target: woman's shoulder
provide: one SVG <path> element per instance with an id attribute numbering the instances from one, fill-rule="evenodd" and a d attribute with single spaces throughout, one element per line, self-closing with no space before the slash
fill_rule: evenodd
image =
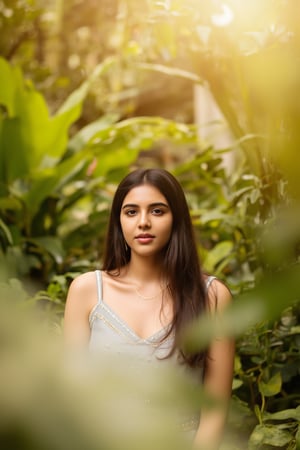
<path id="1" fill-rule="evenodd" d="M 82 289 L 90 287 L 90 285 L 95 283 L 96 278 L 95 273 L 95 271 L 88 271 L 75 276 L 70 285 L 79 289 Z"/>
<path id="2" fill-rule="evenodd" d="M 89 340 L 90 333 L 89 318 L 89 314 L 97 300 L 96 277 L 95 272 L 90 272 L 82 273 L 74 278 L 70 285 L 67 296 L 65 309 L 64 322 L 64 331 L 66 338 L 66 340 L 72 344 L 78 345 L 87 344 Z"/>
<path id="3" fill-rule="evenodd" d="M 90 271 L 78 275 L 73 279 L 70 285 L 68 293 L 68 298 L 74 301 L 82 301 L 82 299 L 93 298 L 96 293 L 96 280 L 95 271 Z"/>
<path id="4" fill-rule="evenodd" d="M 204 279 L 208 286 L 208 298 L 210 306 L 214 309 L 221 310 L 231 303 L 232 299 L 232 295 L 229 288 L 223 281 L 216 277 L 212 276 L 206 275 Z"/>

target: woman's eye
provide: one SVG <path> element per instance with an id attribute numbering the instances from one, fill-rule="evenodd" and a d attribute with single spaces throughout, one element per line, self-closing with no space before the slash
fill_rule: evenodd
<path id="1" fill-rule="evenodd" d="M 157 208 L 156 208 L 152 210 L 152 213 L 155 215 L 162 215 L 163 213 L 163 211 L 161 209 Z"/>
<path id="2" fill-rule="evenodd" d="M 128 216 L 134 216 L 136 213 L 136 211 L 134 210 L 127 210 L 125 214 Z"/>

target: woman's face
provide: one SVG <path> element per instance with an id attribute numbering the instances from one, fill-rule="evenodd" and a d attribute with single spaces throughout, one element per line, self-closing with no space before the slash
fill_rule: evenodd
<path id="1" fill-rule="evenodd" d="M 168 243 L 172 232 L 173 216 L 169 205 L 165 197 L 158 189 L 153 186 L 148 184 L 144 184 L 130 190 L 124 199 L 121 209 L 120 216 L 120 222 L 124 238 L 133 253 L 141 255 L 158 255 L 165 247 Z"/>

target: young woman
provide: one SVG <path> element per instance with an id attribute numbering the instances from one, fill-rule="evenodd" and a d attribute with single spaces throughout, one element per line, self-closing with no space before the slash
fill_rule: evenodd
<path id="1" fill-rule="evenodd" d="M 205 353 L 190 354 L 183 347 L 180 338 L 187 325 L 193 320 L 207 311 L 218 313 L 232 300 L 229 290 L 220 281 L 201 272 L 188 206 L 181 186 L 170 173 L 162 169 L 139 169 L 130 173 L 119 185 L 114 196 L 108 228 L 106 247 L 102 270 L 83 274 L 76 278 L 70 286 L 65 309 L 65 336 L 68 343 L 77 347 L 84 346 L 116 354 L 138 355 L 139 359 L 161 365 L 171 361 L 179 367 L 185 366 L 189 371 L 197 373 L 199 381 L 209 393 L 227 402 L 231 396 L 234 350 L 234 345 L 231 339 L 216 339 Z M 185 424 L 185 428 L 195 428 L 194 441 L 195 448 L 218 448 L 226 420 L 226 408 L 215 411 L 201 411 L 201 418 L 192 418 Z"/>

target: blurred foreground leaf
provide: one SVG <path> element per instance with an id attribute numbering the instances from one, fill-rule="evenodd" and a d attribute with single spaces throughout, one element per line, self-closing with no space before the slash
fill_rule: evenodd
<path id="1" fill-rule="evenodd" d="M 190 328 L 186 334 L 185 338 L 187 346 L 193 351 L 207 347 L 211 340 L 216 337 L 227 336 L 238 337 L 251 326 L 262 321 L 276 319 L 284 309 L 300 298 L 300 266 L 296 265 L 284 271 L 279 272 L 266 275 L 262 281 L 252 290 L 246 293 L 239 295 L 223 313 L 213 318 L 208 315 L 197 320 Z"/>
<path id="2" fill-rule="evenodd" d="M 103 355 L 92 359 L 91 354 L 66 351 L 58 335 L 51 334 L 43 319 L 42 311 L 31 308 L 20 308 L 20 302 L 25 305 L 27 298 L 20 298 L 20 285 L 13 281 L 6 289 L 1 284 L 0 321 L 0 407 L 3 413 L 0 417 L 0 447 L 4 449 L 23 450 L 64 450 L 68 448 L 75 450 L 164 450 L 168 448 L 175 450 L 186 450 L 188 434 L 181 430 L 182 411 L 190 411 L 204 403 L 214 405 L 197 387 L 198 383 L 190 383 L 185 376 L 163 365 L 150 366 L 146 360 L 144 370 L 126 357 Z"/>

